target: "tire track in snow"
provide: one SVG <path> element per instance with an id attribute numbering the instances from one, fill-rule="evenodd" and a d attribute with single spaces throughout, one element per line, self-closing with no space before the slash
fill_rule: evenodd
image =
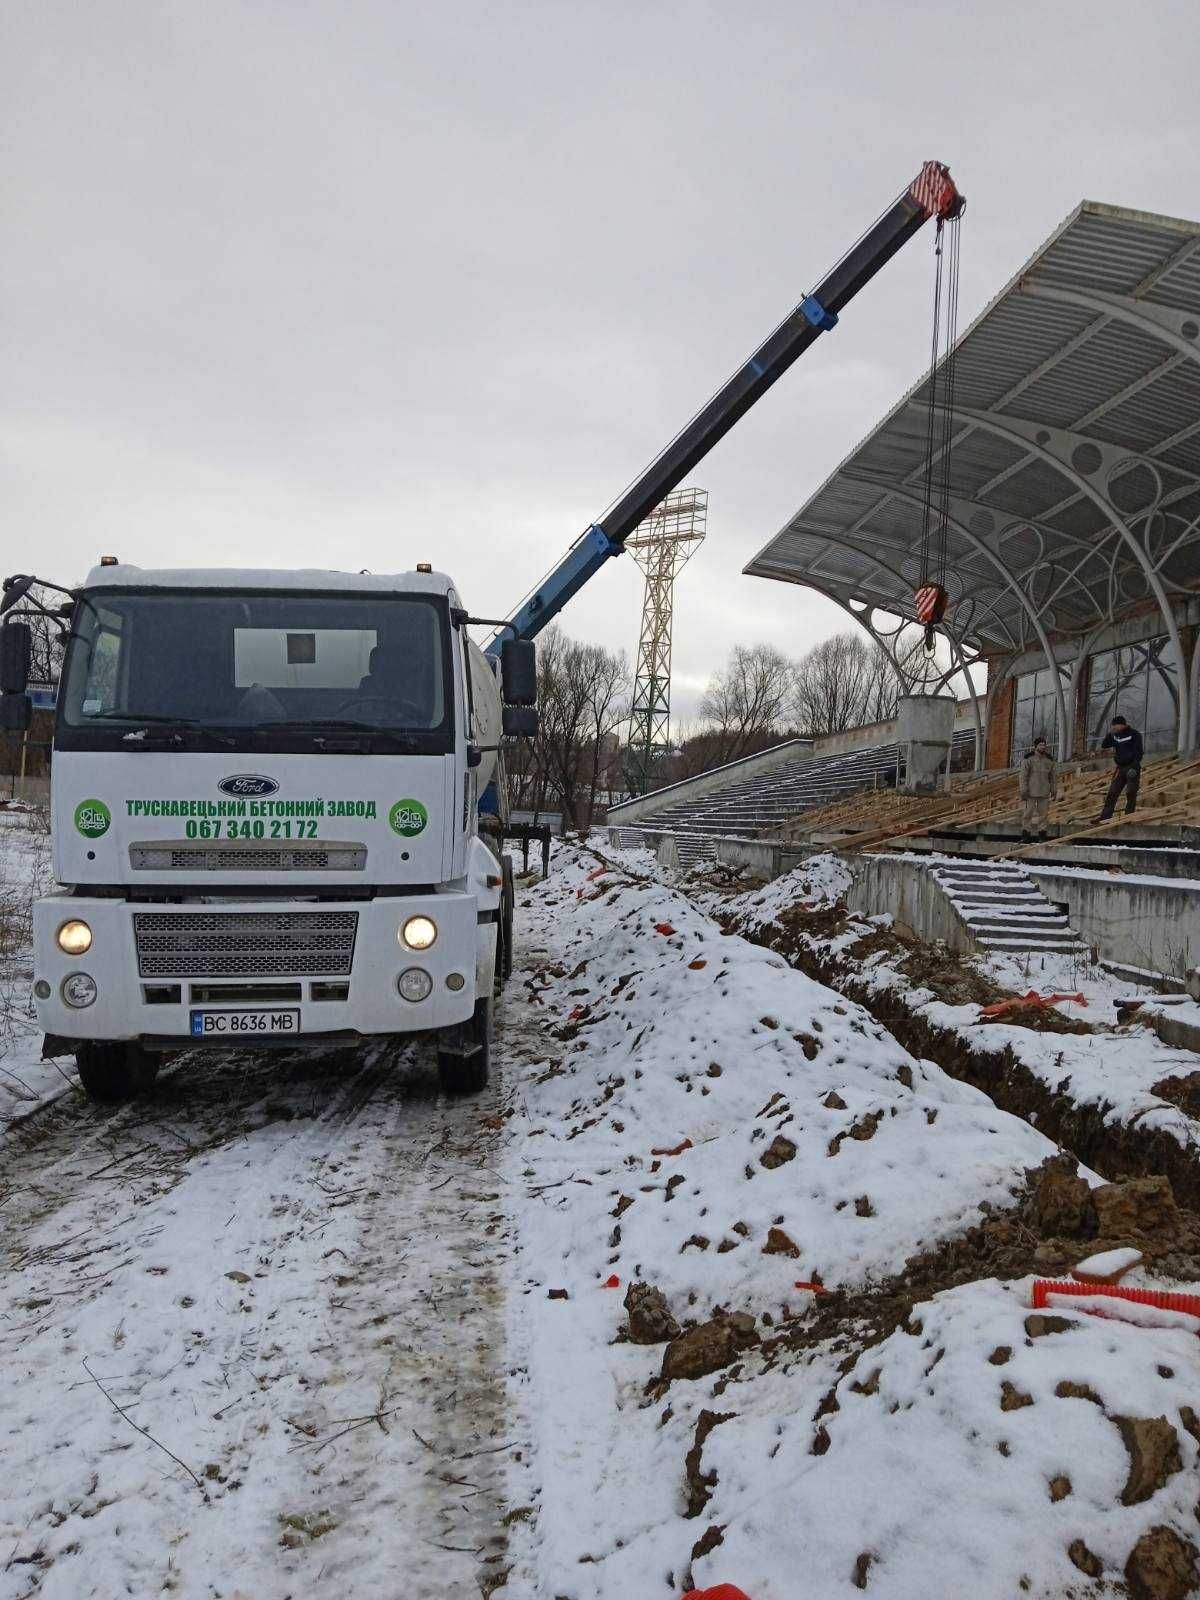
<path id="1" fill-rule="evenodd" d="M 265 1599 L 338 1588 L 344 1594 L 473 1592 L 502 1573 L 501 1480 L 509 1427 L 502 1374 L 505 1229 L 492 1170 L 498 1088 L 472 1102 L 444 1102 L 419 1048 L 326 1057 L 180 1057 L 150 1102 L 107 1113 L 72 1104 L 51 1110 L 24 1138 L 5 1140 L 5 1244 L 11 1267 L 0 1303 L 0 1345 L 21 1397 L 0 1425 L 0 1468 L 21 1489 L 0 1516 L 0 1541 L 14 1557 L 0 1578 L 3 1600 L 126 1592 Z M 203 1477 L 203 1495 L 118 1416 L 81 1371 L 84 1357 L 118 1402 Z"/>

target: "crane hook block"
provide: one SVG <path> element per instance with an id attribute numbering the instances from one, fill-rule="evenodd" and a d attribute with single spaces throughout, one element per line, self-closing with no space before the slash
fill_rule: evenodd
<path id="1" fill-rule="evenodd" d="M 926 161 L 908 193 L 924 213 L 926 219 L 936 217 L 941 220 L 950 220 L 960 215 L 965 207 L 966 201 L 954 184 L 947 166 L 937 161 Z"/>
<path id="2" fill-rule="evenodd" d="M 801 303 L 800 309 L 810 324 L 821 330 L 828 331 L 835 327 L 838 322 L 838 314 L 827 311 L 814 295 L 808 295 Z"/>

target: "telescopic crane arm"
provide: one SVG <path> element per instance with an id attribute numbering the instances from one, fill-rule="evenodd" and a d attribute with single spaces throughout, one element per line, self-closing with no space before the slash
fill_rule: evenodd
<path id="1" fill-rule="evenodd" d="M 571 548 L 487 648 L 493 654 L 506 638 L 533 639 L 608 559 L 622 552 L 626 539 L 820 335 L 837 324 L 839 313 L 885 264 L 931 217 L 946 220 L 959 215 L 965 204 L 945 165 L 929 160 L 916 179 L 774 331 L 603 516 Z"/>

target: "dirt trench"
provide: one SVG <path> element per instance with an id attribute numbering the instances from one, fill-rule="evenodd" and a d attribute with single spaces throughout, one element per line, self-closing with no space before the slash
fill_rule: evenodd
<path id="1" fill-rule="evenodd" d="M 844 931 L 850 920 L 841 906 L 811 912 L 789 911 L 768 927 L 746 930 L 723 918 L 725 925 L 755 943 L 782 954 L 792 966 L 865 1008 L 913 1055 L 933 1061 L 950 1075 L 983 1091 L 1001 1109 L 1023 1119 L 1110 1181 L 1155 1175 L 1168 1177 L 1179 1206 L 1200 1211 L 1200 1160 L 1195 1149 L 1183 1146 L 1166 1132 L 1132 1124 L 1114 1125 L 1106 1120 L 1111 1107 L 1107 1102 L 1081 1104 L 1036 1077 L 1007 1044 L 988 1044 L 981 1028 L 979 1044 L 973 1044 L 957 1030 L 936 1024 L 903 991 L 871 987 L 856 966 L 863 957 L 885 950 L 917 988 L 930 988 L 949 1004 L 984 1003 L 1004 997 L 1004 992 L 955 957 L 903 941 L 884 929 L 874 929 L 850 947 L 852 959 L 813 948 L 809 938 Z M 1043 1032 L 1076 1033 L 1093 1031 L 1089 1026 L 1051 1012 L 1032 1015 L 1029 1022 Z"/>

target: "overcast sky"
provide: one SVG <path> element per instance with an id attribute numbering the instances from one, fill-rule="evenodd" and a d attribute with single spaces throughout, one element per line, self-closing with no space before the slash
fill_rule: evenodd
<path id="1" fill-rule="evenodd" d="M 1200 26 L 1195 0 L 967 3 L 623 3 L 410 4 L 380 0 L 9 0 L 0 10 L 0 51 L 3 523 L 0 566 L 76 581 L 103 551 L 142 565 L 330 566 L 388 572 L 426 559 L 453 574 L 472 610 L 505 613 L 916 173 L 925 157 L 947 161 L 970 203 L 963 230 L 963 326 L 1082 197 L 1200 217 Z M 689 479 L 711 491 L 708 540 L 678 583 L 675 707 L 687 715 L 706 677 L 736 643 L 767 640 L 795 653 L 843 625 L 842 613 L 807 591 L 740 576 L 741 568 L 922 370 L 929 338 L 932 232 L 912 243 Z M 568 631 L 634 652 L 641 600 L 639 571 L 622 557 L 569 606 Z"/>

